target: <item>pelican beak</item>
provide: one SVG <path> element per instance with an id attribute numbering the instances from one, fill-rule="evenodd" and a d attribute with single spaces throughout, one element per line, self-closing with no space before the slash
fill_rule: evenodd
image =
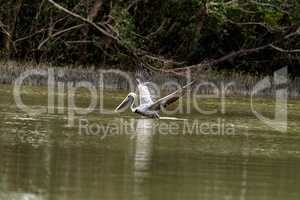
<path id="1" fill-rule="evenodd" d="M 128 108 L 130 105 L 133 99 L 133 97 L 131 96 L 127 96 L 123 101 L 115 110 L 115 112 L 117 112 L 125 108 Z"/>

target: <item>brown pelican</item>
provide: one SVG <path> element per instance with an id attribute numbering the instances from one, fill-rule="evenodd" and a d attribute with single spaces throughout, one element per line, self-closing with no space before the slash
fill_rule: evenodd
<path id="1" fill-rule="evenodd" d="M 117 112 L 121 110 L 121 109 L 128 108 L 130 105 L 131 112 L 139 114 L 147 117 L 154 118 L 160 118 L 159 113 L 161 109 L 176 101 L 185 94 L 186 90 L 195 82 L 191 82 L 183 87 L 168 95 L 155 101 L 152 98 L 148 86 L 147 88 L 147 83 L 144 83 L 138 79 L 137 80 L 137 84 L 139 95 L 139 105 L 135 106 L 138 96 L 137 94 L 132 92 L 127 95 L 127 96 L 122 102 L 115 110 Z"/>

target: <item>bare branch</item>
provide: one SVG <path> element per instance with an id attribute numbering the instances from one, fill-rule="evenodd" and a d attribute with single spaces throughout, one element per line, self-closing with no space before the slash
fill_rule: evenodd
<path id="1" fill-rule="evenodd" d="M 300 53 L 300 49 L 286 50 L 276 46 L 272 44 L 271 43 L 270 47 L 280 52 L 287 53 Z"/>
<path id="2" fill-rule="evenodd" d="M 231 6 L 239 4 L 238 3 L 238 1 L 236 0 L 230 0 L 232 1 L 224 2 L 225 3 L 215 2 L 211 1 L 207 3 L 209 7 L 210 6 L 218 6 L 222 4 L 227 6 Z"/>
<path id="3" fill-rule="evenodd" d="M 238 10 L 245 13 L 251 14 L 255 13 L 255 11 L 247 10 L 242 7 L 237 0 L 231 0 L 233 1 L 224 2 L 226 3 L 219 2 L 215 2 L 211 1 L 207 3 L 209 13 L 215 13 L 211 7 L 216 7 L 222 5 L 228 8 L 229 8 L 233 9 Z"/>
<path id="4" fill-rule="evenodd" d="M 300 49 L 288 50 L 286 50 L 276 46 L 274 45 L 276 44 L 297 35 L 300 35 L 300 26 L 296 31 L 285 36 L 281 39 L 277 40 L 273 42 L 259 47 L 247 49 L 241 49 L 237 51 L 232 52 L 220 58 L 211 60 L 212 61 L 206 62 L 202 62 L 198 64 L 185 67 L 181 68 L 172 69 L 168 69 L 167 71 L 172 72 L 176 72 L 183 71 L 191 69 L 202 68 L 207 66 L 211 66 L 216 65 L 237 57 L 248 55 L 254 53 L 256 53 L 262 50 L 264 50 L 268 48 L 271 48 L 284 53 L 300 53 Z"/>
<path id="5" fill-rule="evenodd" d="M 10 44 L 12 44 L 13 50 L 16 51 L 16 48 L 12 40 L 12 37 L 10 33 L 6 30 L 6 26 L 1 22 L 3 21 L 0 21 L 0 32 L 1 32 L 6 36 L 7 40 L 9 43 Z"/>
<path id="6" fill-rule="evenodd" d="M 40 50 L 49 40 L 62 34 L 73 30 L 78 29 L 85 26 L 85 24 L 81 24 L 79 25 L 73 26 L 63 30 L 57 32 L 52 35 L 51 35 L 40 43 L 38 47 L 38 50 Z"/>
<path id="7" fill-rule="evenodd" d="M 143 0 L 137 0 L 133 1 L 127 8 L 127 12 L 128 11 L 133 7 L 137 5 L 138 3 L 142 1 Z"/>
<path id="8" fill-rule="evenodd" d="M 261 22 L 236 22 L 229 19 L 226 19 L 226 21 L 232 24 L 235 24 L 239 26 L 248 25 L 260 26 L 266 29 L 267 31 L 272 32 L 277 31 L 281 31 L 287 28 L 288 27 L 273 27 L 268 25 L 268 24 Z"/>
<path id="9" fill-rule="evenodd" d="M 0 21 L 0 31 L 6 35 L 7 37 L 11 38 L 11 37 L 10 33 L 6 30 L 6 26 L 1 22 L 3 21 Z"/>
<path id="10" fill-rule="evenodd" d="M 289 14 L 288 12 L 284 10 L 280 7 L 270 3 L 263 2 L 259 2 L 254 0 L 250 0 L 249 3 L 251 3 L 255 5 L 260 6 L 272 8 L 280 12 L 284 13 Z"/>
<path id="11" fill-rule="evenodd" d="M 95 42 L 91 40 L 79 40 L 77 41 L 66 41 L 67 44 L 91 44 Z"/>
<path id="12" fill-rule="evenodd" d="M 255 48 L 247 49 L 243 49 L 236 51 L 230 53 L 218 59 L 215 59 L 211 61 L 207 62 L 202 62 L 198 64 L 186 67 L 173 69 L 172 70 L 176 71 L 180 71 L 185 70 L 197 68 L 207 66 L 211 66 L 219 64 L 231 59 L 233 59 L 236 57 L 238 57 L 258 52 L 269 47 L 269 45 L 265 45 Z"/>
<path id="13" fill-rule="evenodd" d="M 296 31 L 285 36 L 284 39 L 289 39 L 291 37 L 295 36 L 300 35 L 300 26 L 299 26 Z"/>
<path id="14" fill-rule="evenodd" d="M 52 4 L 53 6 L 62 11 L 73 17 L 78 19 L 90 25 L 100 32 L 104 35 L 114 40 L 119 42 L 119 39 L 111 34 L 109 33 L 105 30 L 96 24 L 94 23 L 89 19 L 87 19 L 67 9 L 61 6 L 52 0 L 48 0 L 48 2 Z"/>
<path id="15" fill-rule="evenodd" d="M 167 24 L 169 20 L 168 20 L 166 17 L 156 31 L 153 32 L 147 35 L 146 38 L 148 38 L 148 39 L 153 36 L 156 35 L 161 32 L 166 24 L 166 22 Z"/>
<path id="16" fill-rule="evenodd" d="M 36 35 L 37 35 L 46 31 L 48 29 L 42 29 L 38 31 L 37 32 L 30 35 L 26 36 L 22 38 L 17 39 L 14 41 L 14 45 L 15 44 L 22 41 L 29 39 L 35 36 Z"/>

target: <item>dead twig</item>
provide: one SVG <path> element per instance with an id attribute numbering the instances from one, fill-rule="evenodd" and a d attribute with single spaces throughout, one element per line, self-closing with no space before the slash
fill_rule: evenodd
<path id="1" fill-rule="evenodd" d="M 48 0 L 48 2 L 52 4 L 53 6 L 69 15 L 75 18 L 80 20 L 85 23 L 90 25 L 100 32 L 104 35 L 120 43 L 119 38 L 118 38 L 113 35 L 109 33 L 105 30 L 93 22 L 89 19 L 87 19 L 67 9 L 61 6 L 52 0 Z"/>
<path id="2" fill-rule="evenodd" d="M 46 29 L 42 29 L 38 31 L 37 32 L 30 35 L 26 36 L 22 38 L 17 39 L 13 41 L 14 43 L 15 44 L 22 41 L 29 39 L 37 35 L 46 31 L 48 30 Z"/>
<path id="3" fill-rule="evenodd" d="M 258 52 L 264 50 L 268 48 L 271 48 L 277 51 L 285 53 L 300 53 L 300 49 L 286 50 L 276 46 L 274 45 L 292 37 L 300 34 L 299 29 L 300 31 L 300 27 L 299 27 L 296 32 L 287 35 L 283 37 L 283 38 L 268 44 L 253 48 L 247 49 L 242 49 L 230 53 L 217 59 L 214 59 L 208 62 L 202 62 L 198 64 L 185 67 L 181 68 L 169 69 L 166 71 L 171 72 L 178 72 L 193 69 L 202 68 L 204 67 L 217 65 L 224 62 L 234 58 L 247 55 Z"/>
<path id="4" fill-rule="evenodd" d="M 79 25 L 73 26 L 63 30 L 57 32 L 51 35 L 44 40 L 39 44 L 38 49 L 39 50 L 50 40 L 53 38 L 54 38 L 64 33 L 74 30 L 78 29 L 85 26 L 85 24 L 81 24 Z"/>
<path id="5" fill-rule="evenodd" d="M 300 53 L 300 49 L 296 49 L 288 50 L 283 49 L 272 44 L 271 43 L 270 47 L 280 52 L 287 53 Z"/>

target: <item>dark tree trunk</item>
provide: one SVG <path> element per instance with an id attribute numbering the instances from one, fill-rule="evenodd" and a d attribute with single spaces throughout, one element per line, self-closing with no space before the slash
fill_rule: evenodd
<path id="1" fill-rule="evenodd" d="M 10 3 L 8 2 L 4 3 L 2 12 L 0 20 L 3 20 L 4 25 L 1 21 L 1 37 L 0 35 L 1 41 L 1 48 L 8 59 L 11 55 L 14 49 L 12 43 L 16 27 L 17 20 L 22 6 L 23 4 L 23 0 L 16 0 Z"/>
<path id="2" fill-rule="evenodd" d="M 110 14 L 111 9 L 112 5 L 112 1 L 110 0 L 96 0 L 88 13 L 88 19 L 92 21 L 95 21 L 100 22 L 106 19 L 105 18 L 105 17 Z M 87 55 L 89 54 L 88 49 L 89 44 L 85 43 L 83 43 L 83 52 L 80 59 L 82 63 L 87 63 Z M 90 29 L 91 28 L 87 27 L 86 28 L 82 30 L 82 40 L 87 40 L 89 39 Z"/>

